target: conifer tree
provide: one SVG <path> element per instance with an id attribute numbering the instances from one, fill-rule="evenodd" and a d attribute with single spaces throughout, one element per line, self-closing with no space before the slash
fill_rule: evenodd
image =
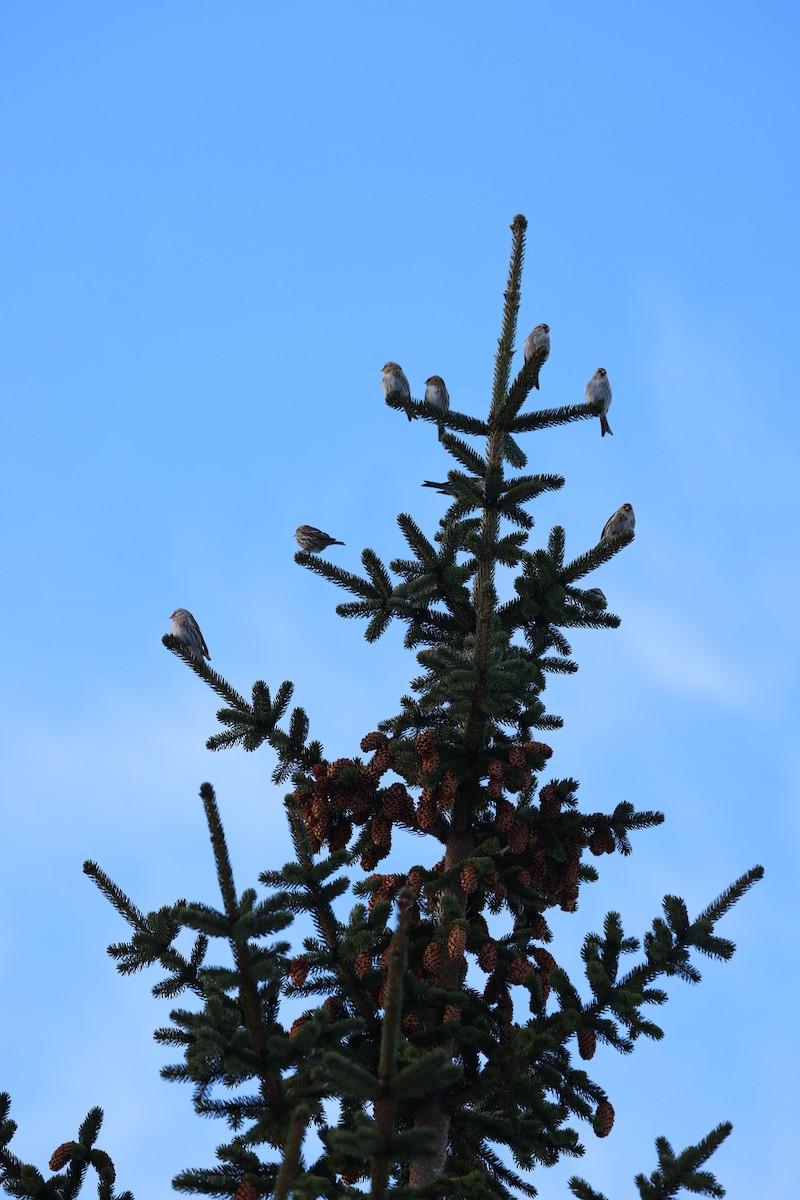
<path id="1" fill-rule="evenodd" d="M 398 519 L 409 554 L 386 565 L 374 550 L 364 549 L 360 576 L 302 549 L 295 560 L 349 595 L 336 611 L 365 620 L 369 643 L 399 619 L 420 669 L 395 711 L 359 738 L 361 753 L 328 758 L 287 681 L 274 688 L 258 680 L 247 700 L 184 643 L 167 634 L 163 642 L 224 701 L 209 749 L 271 747 L 294 848 L 292 862 L 265 865 L 258 890 L 237 888 L 214 790 L 205 782 L 200 790 L 221 892 L 216 903 L 178 901 L 145 915 L 95 863 L 83 867 L 131 928 L 130 939 L 108 948 L 123 975 L 159 965 L 154 995 L 181 1002 L 154 1036 L 180 1059 L 163 1077 L 192 1083 L 196 1113 L 220 1118 L 231 1132 L 214 1165 L 187 1169 L 174 1180 L 176 1190 L 199 1195 L 340 1200 L 348 1196 L 490 1200 L 534 1195 L 542 1168 L 582 1152 L 581 1135 L 607 1137 L 615 1122 L 611 1098 L 585 1068 L 600 1041 L 627 1053 L 639 1037 L 663 1036 L 650 1011 L 666 1001 L 666 979 L 699 980 L 698 955 L 728 960 L 735 946 L 716 932 L 717 922 L 763 873 L 754 866 L 692 918 L 682 900 L 670 895 L 642 937 L 628 933 L 613 910 L 583 944 L 584 981 L 573 980 L 558 962 L 547 913 L 577 911 L 582 889 L 599 879 L 592 858 L 632 852 L 631 834 L 661 824 L 662 814 L 620 802 L 609 812 L 582 812 L 575 779 L 548 775 L 551 747 L 541 738 L 561 724 L 543 704 L 547 674 L 576 672 L 566 630 L 617 628 L 601 592 L 582 586 L 590 575 L 633 542 L 633 531 L 613 535 L 567 561 L 563 528 L 555 527 L 543 547 L 530 548 L 530 502 L 564 484 L 561 476 L 527 473 L 521 435 L 598 416 L 593 405 L 525 408 L 544 360 L 541 349 L 512 377 L 526 221 L 519 215 L 512 224 L 512 251 L 489 412 L 484 419 L 390 394 L 388 406 L 445 431 L 440 440 L 456 464 L 439 488 L 449 501 L 432 538 L 405 512 Z M 0 1173 L 7 1195 L 73 1198 L 93 1165 L 101 1200 L 114 1200 L 114 1167 L 107 1155 L 94 1148 L 102 1114 L 92 1109 L 76 1139 L 55 1150 L 48 1179 L 8 1151 L 14 1128 L 5 1094 L 0 1105 Z M 658 1137 L 658 1167 L 635 1180 L 641 1200 L 665 1200 L 682 1190 L 717 1197 L 724 1191 L 703 1166 L 731 1128 L 725 1123 L 679 1154 Z M 392 873 L 380 872 L 396 830 L 420 836 L 420 860 Z M 304 913 L 315 932 L 294 949 L 282 935 Z M 515 573 L 513 598 L 500 600 L 495 576 L 500 565 Z M 574 1178 L 570 1190 L 580 1200 L 604 1200 L 586 1181 Z M 188 954 L 177 944 L 187 929 L 195 939 Z"/>

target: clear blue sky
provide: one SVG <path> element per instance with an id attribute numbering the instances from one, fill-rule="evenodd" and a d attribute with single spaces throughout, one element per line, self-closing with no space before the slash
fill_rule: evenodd
<path id="1" fill-rule="evenodd" d="M 432 532 L 444 502 L 418 485 L 449 469 L 430 426 L 408 423 L 381 404 L 380 365 L 399 360 L 418 395 L 428 374 L 443 374 L 456 407 L 481 415 L 488 401 L 513 214 L 530 219 L 521 324 L 550 323 L 553 349 L 542 375 L 542 404 L 581 402 L 586 379 L 603 364 L 614 388 L 610 439 L 592 422 L 527 438 L 532 467 L 565 474 L 568 486 L 535 505 L 537 539 L 561 522 L 574 553 L 593 545 L 607 516 L 625 500 L 637 510 L 637 541 L 594 579 L 624 621 L 619 632 L 576 635 L 579 676 L 554 683 L 549 704 L 567 723 L 554 738 L 553 773 L 578 777 L 590 812 L 626 799 L 667 812 L 665 828 L 637 837 L 632 860 L 602 859 L 601 882 L 563 929 L 556 951 L 567 966 L 610 907 L 640 934 L 671 890 L 697 910 L 756 860 L 768 875 L 722 927 L 740 946 L 731 965 L 706 964 L 700 988 L 672 985 L 662 1044 L 645 1044 L 628 1060 L 601 1051 L 592 1064 L 617 1109 L 617 1127 L 605 1143 L 586 1131 L 587 1158 L 539 1176 L 541 1195 L 561 1196 L 573 1170 L 616 1197 L 633 1196 L 633 1173 L 653 1169 L 656 1134 L 683 1146 L 727 1118 L 736 1128 L 713 1165 L 732 1196 L 788 1196 L 795 1178 L 795 921 L 798 836 L 797 536 L 798 12 L 790 3 L 419 4 L 6 3 L 0 12 L 2 314 L 3 710 L 3 868 L 0 874 L 1 1087 L 11 1091 L 20 1131 L 11 1148 L 42 1164 L 95 1102 L 107 1109 L 102 1142 L 137 1197 L 166 1195 L 178 1169 L 210 1162 L 225 1129 L 193 1117 L 188 1090 L 158 1079 L 163 1056 L 150 1037 L 169 1010 L 147 993 L 155 978 L 120 979 L 104 949 L 126 929 L 79 869 L 92 856 L 147 910 L 182 896 L 214 901 L 213 868 L 196 789 L 205 778 L 217 786 L 240 887 L 290 856 L 271 753 L 208 755 L 217 701 L 159 642 L 178 604 L 197 615 L 217 667 L 239 688 L 291 678 L 329 755 L 351 754 L 416 672 L 396 629 L 374 648 L 332 611 L 340 595 L 293 564 L 295 526 L 308 521 L 346 541 L 336 560 L 356 569 L 363 545 L 390 557 L 403 550 L 394 515 L 406 509 Z"/>

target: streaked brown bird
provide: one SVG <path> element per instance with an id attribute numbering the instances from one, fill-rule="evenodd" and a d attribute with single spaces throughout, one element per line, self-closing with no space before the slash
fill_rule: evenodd
<path id="1" fill-rule="evenodd" d="M 446 414 L 450 407 L 450 400 L 448 391 L 442 378 L 437 375 L 433 375 L 426 380 L 426 390 L 424 396 L 426 402 Z M 446 427 L 442 424 L 438 424 L 438 437 L 441 442 Z"/>
<path id="2" fill-rule="evenodd" d="M 456 497 L 457 493 L 455 487 L 448 481 L 439 482 L 424 480 L 422 486 L 435 489 L 439 494 Z M 484 480 L 478 476 L 468 476 L 470 482 L 479 485 L 482 490 L 484 487 Z"/>
<path id="3" fill-rule="evenodd" d="M 620 535 L 634 529 L 635 523 L 635 515 L 630 503 L 625 503 L 608 519 L 603 528 L 600 541 Z"/>
<path id="4" fill-rule="evenodd" d="M 177 608 L 171 616 L 172 626 L 171 631 L 172 635 L 186 646 L 198 660 L 202 662 L 203 657 L 210 659 L 210 655 L 202 634 L 196 620 L 190 612 L 183 608 Z"/>
<path id="5" fill-rule="evenodd" d="M 593 588 L 586 591 L 585 596 L 592 606 L 604 609 L 607 607 L 607 600 L 605 595 L 600 588 Z"/>
<path id="6" fill-rule="evenodd" d="M 310 525 L 302 524 L 296 530 L 295 536 L 300 547 L 308 553 L 317 554 L 334 544 L 344 545 L 345 543 Z"/>
<path id="7" fill-rule="evenodd" d="M 539 390 L 539 370 L 549 356 L 550 348 L 550 326 L 541 322 L 529 334 L 524 344 L 524 359 L 526 363 L 535 358 L 539 361 L 533 385 Z"/>
<path id="8" fill-rule="evenodd" d="M 388 361 L 382 368 L 383 373 L 382 386 L 385 397 L 395 395 L 403 399 L 410 400 L 411 396 L 409 383 L 401 367 L 396 362 Z M 409 422 L 413 419 L 411 414 L 407 409 L 407 414 Z"/>
<path id="9" fill-rule="evenodd" d="M 607 413 L 612 401 L 611 389 L 606 370 L 602 367 L 598 369 L 586 385 L 585 392 L 587 403 L 598 409 L 601 426 L 601 436 L 608 434 L 614 436 L 607 419 Z"/>

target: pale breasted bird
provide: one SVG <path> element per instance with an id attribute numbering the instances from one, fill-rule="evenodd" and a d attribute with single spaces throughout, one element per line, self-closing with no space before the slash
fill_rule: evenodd
<path id="1" fill-rule="evenodd" d="M 607 600 L 605 595 L 601 589 L 597 588 L 587 589 L 585 596 L 592 606 L 604 609 L 607 607 Z"/>
<path id="2" fill-rule="evenodd" d="M 390 361 L 383 365 L 382 387 L 385 396 L 395 395 L 403 399 L 411 399 L 410 387 L 407 379 L 402 369 L 397 363 Z M 412 414 L 407 411 L 408 421 L 412 421 Z"/>
<path id="3" fill-rule="evenodd" d="M 309 525 L 303 524 L 298 527 L 295 534 L 296 540 L 303 550 L 309 553 L 317 554 L 334 544 L 344 545 L 345 543 L 316 528 Z"/>
<path id="4" fill-rule="evenodd" d="M 542 366 L 549 356 L 550 348 L 550 326 L 543 323 L 537 325 L 529 334 L 524 344 L 524 359 L 526 363 L 535 358 L 539 361 L 533 385 L 539 390 L 538 369 Z"/>
<path id="5" fill-rule="evenodd" d="M 203 658 L 211 658 L 202 634 L 194 617 L 189 611 L 183 608 L 176 608 L 171 617 L 172 625 L 171 632 L 173 636 L 187 647 L 201 663 Z"/>
<path id="6" fill-rule="evenodd" d="M 598 409 L 601 426 L 601 437 L 607 433 L 613 437 L 613 433 L 608 423 L 606 415 L 612 401 L 612 393 L 606 370 L 599 367 L 593 376 L 586 385 L 585 392 L 587 403 Z"/>
<path id="7" fill-rule="evenodd" d="M 433 375 L 426 380 L 426 387 L 424 398 L 426 402 L 446 414 L 450 407 L 450 399 L 445 383 L 439 375 Z M 438 424 L 438 437 L 441 442 L 445 428 L 444 424 Z"/>
<path id="8" fill-rule="evenodd" d="M 625 503 L 608 519 L 603 528 L 600 541 L 634 530 L 635 522 L 635 515 L 630 503 Z"/>

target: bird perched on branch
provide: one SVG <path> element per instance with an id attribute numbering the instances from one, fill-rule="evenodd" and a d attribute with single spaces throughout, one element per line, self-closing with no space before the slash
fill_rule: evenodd
<path id="1" fill-rule="evenodd" d="M 524 344 L 524 359 L 526 363 L 535 358 L 538 360 L 538 367 L 542 366 L 549 356 L 550 348 L 549 325 L 543 323 L 537 325 L 529 334 Z M 539 389 L 538 374 L 538 368 L 533 386 Z"/>
<path id="2" fill-rule="evenodd" d="M 345 543 L 316 528 L 309 525 L 303 524 L 298 527 L 295 534 L 298 544 L 308 553 L 317 554 L 334 544 L 344 545 Z"/>
<path id="3" fill-rule="evenodd" d="M 450 399 L 445 383 L 439 375 L 433 375 L 426 380 L 426 390 L 424 396 L 426 402 L 446 414 L 450 407 Z M 438 437 L 441 442 L 445 428 L 443 424 L 438 424 Z"/>
<path id="4" fill-rule="evenodd" d="M 199 627 L 193 615 L 187 610 L 183 608 L 177 608 L 171 616 L 172 626 L 171 630 L 172 636 L 184 644 L 201 663 L 203 658 L 210 658 L 209 652 Z"/>
<path id="5" fill-rule="evenodd" d="M 593 588 L 587 590 L 585 594 L 586 599 L 594 606 L 604 609 L 607 607 L 607 600 L 605 595 L 600 588 Z"/>
<path id="6" fill-rule="evenodd" d="M 439 482 L 433 481 L 423 481 L 422 486 L 433 488 L 440 494 L 455 497 L 456 493 L 455 487 L 448 481 Z M 482 491 L 484 488 L 484 480 L 478 476 L 469 476 L 469 481 L 480 486 Z"/>
<path id="7" fill-rule="evenodd" d="M 402 369 L 396 362 L 388 361 L 382 368 L 383 373 L 382 386 L 385 397 L 392 395 L 410 401 L 411 395 L 408 381 Z M 411 413 L 407 409 L 407 414 L 409 422 L 413 419 Z"/>
<path id="8" fill-rule="evenodd" d="M 635 523 L 635 515 L 630 503 L 625 503 L 608 519 L 603 528 L 600 541 L 623 534 L 634 529 Z"/>
<path id="9" fill-rule="evenodd" d="M 612 393 L 606 370 L 602 367 L 598 369 L 586 385 L 585 392 L 587 403 L 594 407 L 599 409 L 599 414 L 601 426 L 601 437 L 607 433 L 614 436 L 607 419 L 607 413 L 612 401 Z"/>

